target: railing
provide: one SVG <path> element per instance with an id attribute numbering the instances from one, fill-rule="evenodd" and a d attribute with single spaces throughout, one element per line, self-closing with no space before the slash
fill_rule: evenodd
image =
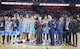
<path id="1" fill-rule="evenodd" d="M 6 5 L 33 5 L 33 3 L 20 2 L 1 2 L 1 4 Z M 64 4 L 60 3 L 41 3 L 38 5 L 43 6 L 70 6 L 70 4 L 66 3 L 67 4 L 62 3 Z M 75 4 L 76 7 L 80 7 L 80 4 Z"/>
<path id="2" fill-rule="evenodd" d="M 6 5 L 33 5 L 33 3 L 29 3 L 21 2 L 1 2 L 1 4 Z M 43 6 L 69 6 L 71 4 L 67 4 L 55 3 L 41 3 L 38 5 Z"/>

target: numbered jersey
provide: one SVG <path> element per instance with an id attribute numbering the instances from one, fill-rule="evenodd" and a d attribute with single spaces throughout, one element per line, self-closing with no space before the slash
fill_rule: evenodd
<path id="1" fill-rule="evenodd" d="M 14 23 L 13 30 L 13 31 L 20 30 L 18 29 L 19 25 L 19 21 L 18 20 Z"/>
<path id="2" fill-rule="evenodd" d="M 4 26 L 5 22 L 4 21 L 0 21 L 0 30 L 4 30 Z"/>

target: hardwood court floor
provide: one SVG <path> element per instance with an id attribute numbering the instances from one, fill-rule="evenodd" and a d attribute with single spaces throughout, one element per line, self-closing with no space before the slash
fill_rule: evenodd
<path id="1" fill-rule="evenodd" d="M 57 46 L 34 46 L 21 44 L 8 45 L 0 45 L 0 49 L 80 49 L 80 33 L 78 33 L 78 46 L 77 47 L 69 46 L 63 46 L 65 45 Z"/>

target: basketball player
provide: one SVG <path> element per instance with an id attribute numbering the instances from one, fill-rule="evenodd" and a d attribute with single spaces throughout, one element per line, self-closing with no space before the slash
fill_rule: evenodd
<path id="1" fill-rule="evenodd" d="M 32 17 L 31 15 L 30 20 L 29 26 L 30 30 L 29 34 L 30 32 L 30 44 L 33 44 L 33 41 L 35 41 L 35 20 L 33 16 Z"/>
<path id="2" fill-rule="evenodd" d="M 5 36 L 7 36 L 6 41 L 8 42 L 5 44 L 10 44 L 11 43 L 11 39 L 12 31 L 12 27 L 11 16 L 9 16 L 7 22 L 6 20 L 5 32 Z"/>
<path id="3" fill-rule="evenodd" d="M 23 21 L 23 41 L 25 44 L 26 40 L 29 41 L 28 37 L 29 29 L 29 15 L 27 13 Z"/>
<path id="4" fill-rule="evenodd" d="M 15 38 L 13 44 L 17 43 L 19 39 L 17 37 L 19 34 L 20 33 L 18 28 L 19 26 L 19 21 L 17 16 L 15 16 L 12 23 L 13 27 L 13 36 L 15 36 Z"/>
<path id="5" fill-rule="evenodd" d="M 7 43 L 7 39 L 6 32 L 6 23 L 8 19 L 8 16 L 6 14 L 4 17 L 5 25 L 4 24 L 4 29 L 5 41 L 5 45 Z"/>
<path id="6" fill-rule="evenodd" d="M 43 24 L 43 30 L 42 28 L 43 32 L 43 44 L 46 44 L 48 41 L 48 32 L 49 34 L 48 25 L 48 21 L 47 16 L 44 16 L 43 22 L 42 26 Z"/>
<path id="7" fill-rule="evenodd" d="M 23 24 L 23 15 L 20 15 L 19 20 L 19 32 L 20 32 L 19 36 L 20 34 L 19 39 L 20 43 L 19 41 L 20 44 L 22 41 L 22 36 L 23 30 L 22 32 Z"/>
<path id="8" fill-rule="evenodd" d="M 1 15 L 0 20 L 0 31 L 1 41 L 0 42 L 3 43 L 4 43 L 4 30 L 5 22 L 3 21 L 3 17 Z"/>

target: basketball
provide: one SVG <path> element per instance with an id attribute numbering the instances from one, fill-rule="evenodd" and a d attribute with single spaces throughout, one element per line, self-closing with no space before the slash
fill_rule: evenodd
<path id="1" fill-rule="evenodd" d="M 45 28 L 46 27 L 46 23 L 44 23 L 43 25 L 42 23 L 42 28 Z"/>

